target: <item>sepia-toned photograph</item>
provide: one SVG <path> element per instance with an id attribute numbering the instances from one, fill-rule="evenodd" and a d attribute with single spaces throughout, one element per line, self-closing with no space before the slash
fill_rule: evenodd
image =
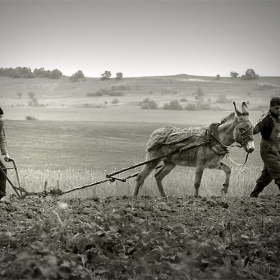
<path id="1" fill-rule="evenodd" d="M 280 273 L 280 20 L 280 0 L 0 0 L 0 253 L 0 280 L 210 280 L 278 280 Z"/>

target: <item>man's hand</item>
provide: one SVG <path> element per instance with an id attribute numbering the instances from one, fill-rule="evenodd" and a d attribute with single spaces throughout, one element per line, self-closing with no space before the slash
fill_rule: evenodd
<path id="1" fill-rule="evenodd" d="M 9 162 L 11 159 L 9 155 L 7 154 L 5 154 L 4 159 L 6 162 Z"/>

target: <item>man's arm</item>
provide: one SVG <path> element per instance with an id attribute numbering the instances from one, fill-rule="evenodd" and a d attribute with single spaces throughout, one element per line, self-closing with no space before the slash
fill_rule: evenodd
<path id="1" fill-rule="evenodd" d="M 269 116 L 267 115 L 270 113 L 266 113 L 261 116 L 261 117 L 256 123 L 253 128 L 253 134 L 257 134 L 260 133 L 267 124 L 266 124 L 268 121 Z"/>

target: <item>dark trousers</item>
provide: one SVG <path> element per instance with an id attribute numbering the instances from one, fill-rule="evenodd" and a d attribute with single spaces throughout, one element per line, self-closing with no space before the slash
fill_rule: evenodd
<path id="1" fill-rule="evenodd" d="M 6 178 L 4 174 L 3 174 L 1 170 L 0 171 L 0 197 L 6 195 Z M 3 170 L 7 176 L 7 172 L 5 164 L 3 163 L 1 159 L 0 160 L 0 165 Z"/>
<path id="2" fill-rule="evenodd" d="M 274 179 L 276 185 L 280 185 L 280 178 L 274 178 L 271 176 L 266 166 L 264 166 L 261 173 L 260 177 L 257 179 L 256 183 L 261 186 L 265 187 L 270 184 L 273 180 Z M 279 175 L 280 176 L 280 173 Z"/>
<path id="3" fill-rule="evenodd" d="M 257 179 L 255 189 L 251 192 L 250 196 L 252 197 L 256 197 L 262 192 L 264 188 L 268 185 L 274 180 L 275 184 L 278 185 L 279 191 L 280 189 L 280 160 L 279 156 L 272 151 L 271 150 L 269 146 L 267 146 L 263 141 L 261 144 L 261 156 L 264 163 L 264 166 L 261 173 L 260 177 Z"/>

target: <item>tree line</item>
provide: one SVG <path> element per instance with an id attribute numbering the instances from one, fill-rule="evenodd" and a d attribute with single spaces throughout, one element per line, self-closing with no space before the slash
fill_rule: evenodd
<path id="1" fill-rule="evenodd" d="M 35 77 L 45 78 L 58 79 L 63 76 L 63 74 L 60 70 L 56 69 L 52 70 L 46 70 L 43 68 L 35 68 L 32 72 L 31 68 L 27 67 L 18 67 L 14 68 L 0 68 L 0 76 L 3 76 L 15 78 L 37 78 Z"/>
<path id="2" fill-rule="evenodd" d="M 35 77 L 44 78 L 57 79 L 62 78 L 63 74 L 60 70 L 56 69 L 52 70 L 46 70 L 43 68 L 36 68 L 32 71 L 30 67 L 17 67 L 15 68 L 0 68 L 0 76 L 3 76 L 15 78 L 37 78 Z M 254 69 L 248 69 L 240 78 L 245 80 L 258 79 L 259 75 L 255 73 Z M 70 81 L 75 82 L 81 79 L 85 78 L 84 73 L 80 70 L 70 76 Z M 100 79 L 103 80 L 107 80 L 111 79 L 111 72 L 106 70 L 103 74 L 102 72 Z M 230 75 L 231 77 L 236 78 L 240 75 L 236 72 L 231 70 Z M 118 72 L 115 79 L 119 80 L 123 78 L 123 72 Z M 220 80 L 220 76 L 219 73 L 216 77 L 217 80 Z"/>
<path id="3" fill-rule="evenodd" d="M 60 70 L 56 69 L 52 70 L 46 70 L 43 68 L 36 68 L 32 71 L 30 67 L 19 67 L 13 68 L 9 67 L 11 68 L 0 68 L 0 77 L 2 76 L 14 78 L 37 78 L 35 77 L 44 78 L 57 79 L 62 78 L 63 74 Z M 76 82 L 80 80 L 85 78 L 85 76 L 81 70 L 80 70 L 75 73 L 69 77 L 71 82 Z M 111 73 L 110 71 L 106 71 L 101 75 L 100 79 L 103 80 L 107 80 L 111 78 Z M 117 73 L 116 74 L 116 79 L 122 79 L 123 77 L 123 73 L 119 72 Z"/>

